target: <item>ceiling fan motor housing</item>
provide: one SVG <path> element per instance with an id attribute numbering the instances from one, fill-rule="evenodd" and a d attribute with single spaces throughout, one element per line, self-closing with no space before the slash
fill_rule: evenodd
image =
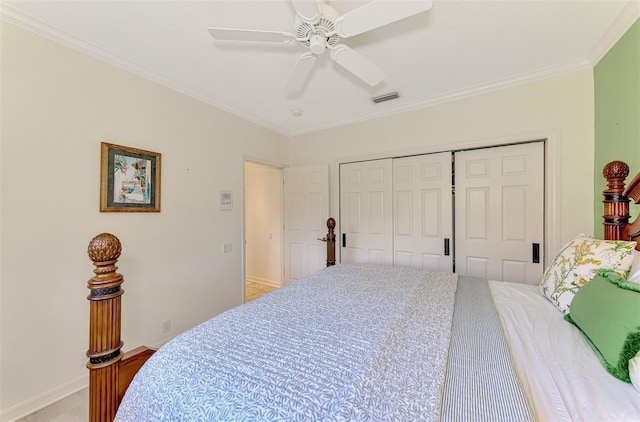
<path id="1" fill-rule="evenodd" d="M 339 42 L 340 38 L 337 34 L 326 36 L 334 31 L 334 22 L 339 16 L 338 12 L 327 4 L 323 3 L 318 3 L 319 19 L 315 24 L 303 21 L 296 14 L 295 21 L 295 33 L 296 37 L 302 45 L 310 49 L 311 52 L 317 55 L 323 53 L 327 46 L 333 47 Z"/>

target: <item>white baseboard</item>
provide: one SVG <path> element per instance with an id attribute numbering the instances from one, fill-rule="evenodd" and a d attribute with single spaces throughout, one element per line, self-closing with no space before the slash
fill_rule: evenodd
<path id="1" fill-rule="evenodd" d="M 89 388 L 89 375 L 87 371 L 87 374 L 54 388 L 48 391 L 5 410 L 0 411 L 0 422 L 12 422 L 38 411 L 77 392 L 85 388 Z M 151 346 L 154 350 L 159 348 L 171 339 L 171 338 Z"/>
<path id="2" fill-rule="evenodd" d="M 83 389 L 88 387 L 89 383 L 89 376 L 86 374 L 32 398 L 11 407 L 0 412 L 0 421 L 9 422 L 22 418 Z"/>
<path id="3" fill-rule="evenodd" d="M 281 283 L 278 281 L 266 279 L 254 276 L 251 276 L 247 275 L 246 278 L 247 281 L 254 282 L 271 286 L 279 288 L 280 286 L 281 288 Z"/>

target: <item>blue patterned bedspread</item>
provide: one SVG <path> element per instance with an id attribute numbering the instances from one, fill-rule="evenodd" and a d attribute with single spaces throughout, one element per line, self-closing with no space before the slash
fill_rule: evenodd
<path id="1" fill-rule="evenodd" d="M 136 376 L 129 388 L 116 417 L 119 422 L 245 420 L 265 421 L 402 420 L 439 420 L 457 279 L 455 274 L 423 271 L 407 268 L 342 264 L 328 268 L 254 301 L 232 309 L 180 335 L 158 350 Z"/>

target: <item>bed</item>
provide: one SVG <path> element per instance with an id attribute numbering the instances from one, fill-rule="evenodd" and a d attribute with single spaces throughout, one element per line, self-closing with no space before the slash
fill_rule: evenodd
<path id="1" fill-rule="evenodd" d="M 617 160 L 607 165 L 603 173 L 609 184 L 604 193 L 605 241 L 580 235 L 565 245 L 550 265 L 540 286 L 486 280 L 449 273 L 423 271 L 411 268 L 335 263 L 335 220 L 328 220 L 327 268 L 254 301 L 228 311 L 176 337 L 156 351 L 142 347 L 124 355 L 120 338 L 121 275 L 116 272 L 121 246 L 115 235 L 98 234 L 89 244 L 89 255 L 96 268 L 89 283 L 90 317 L 89 367 L 90 371 L 90 420 L 94 421 L 319 420 L 472 420 L 515 421 L 640 420 L 640 393 L 629 381 L 630 374 L 617 361 L 630 360 L 640 347 L 640 322 L 633 326 L 640 292 L 631 279 L 640 278 L 640 246 L 632 242 L 640 238 L 640 218 L 629 224 L 629 201 L 640 202 L 640 172 L 625 189 L 629 168 Z M 603 297 L 620 299 L 593 318 L 593 301 Z M 620 333 L 603 332 L 602 326 L 626 326 Z M 621 354 L 609 350 L 624 335 Z M 622 316 L 624 324 L 611 323 Z"/>

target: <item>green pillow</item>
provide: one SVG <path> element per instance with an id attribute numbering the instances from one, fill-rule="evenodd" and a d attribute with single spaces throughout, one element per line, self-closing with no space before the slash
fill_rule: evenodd
<path id="1" fill-rule="evenodd" d="M 564 318 L 578 327 L 596 352 L 607 371 L 617 378 L 626 382 L 630 382 L 628 363 L 640 350 L 640 292 L 627 289 L 600 273 L 578 290 L 570 305 L 570 312 Z"/>

